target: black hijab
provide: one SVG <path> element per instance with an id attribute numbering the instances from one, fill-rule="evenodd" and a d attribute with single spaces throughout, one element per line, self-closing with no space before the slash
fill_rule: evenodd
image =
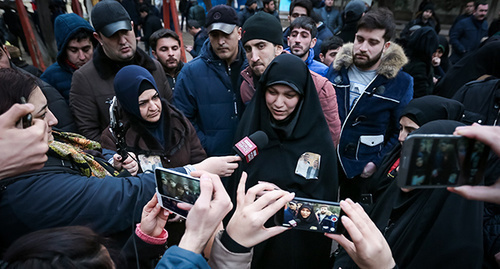
<path id="1" fill-rule="evenodd" d="M 431 121 L 438 120 L 444 120 L 444 119 L 460 121 L 464 112 L 464 108 L 463 104 L 457 101 L 442 97 L 438 96 L 430 95 L 429 96 L 425 96 L 411 100 L 402 112 L 401 117 L 406 116 L 418 125 L 421 126 Z"/>
<path id="2" fill-rule="evenodd" d="M 296 220 L 297 218 L 297 225 L 298 227 L 309 228 L 313 226 L 317 227 L 318 228 L 319 223 L 314 212 L 312 204 L 304 203 L 299 209 L 297 213 Z M 304 208 L 308 209 L 310 212 L 309 216 L 306 218 L 303 217 L 301 213 L 302 209 L 304 209 Z"/>
<path id="3" fill-rule="evenodd" d="M 438 37 L 435 31 L 432 27 L 426 26 L 420 28 L 412 33 L 406 46 L 405 51 L 407 55 L 411 61 L 418 59 L 425 62 L 426 64 L 430 64 L 433 54 L 438 47 Z"/>
<path id="4" fill-rule="evenodd" d="M 268 181 L 287 191 L 295 192 L 297 197 L 310 198 L 332 201 L 336 201 L 338 189 L 337 168 L 337 159 L 335 149 L 320 104 L 315 87 L 308 68 L 302 60 L 295 55 L 284 54 L 275 58 L 269 65 L 258 83 L 255 94 L 245 111 L 236 132 L 235 142 L 259 130 L 265 131 L 269 139 L 268 145 L 259 150 L 259 155 L 247 165 L 244 161 L 226 185 L 233 202 L 236 202 L 236 188 L 242 171 L 246 171 L 248 175 L 246 186 L 247 190 L 259 181 Z M 331 241 L 320 233 L 295 230 L 291 230 L 270 239 L 256 246 L 254 252 L 252 266 L 256 268 L 305 268 L 313 264 L 317 264 L 319 268 L 328 268 L 329 253 Z M 292 114 L 286 119 L 280 122 L 275 122 L 266 105 L 265 94 L 268 85 L 285 84 L 299 93 L 300 100 Z M 305 152 L 309 152 L 320 155 L 320 165 L 318 179 L 307 179 L 295 173 L 295 169 L 300 158 Z"/>
<path id="5" fill-rule="evenodd" d="M 384 235 L 391 249 L 394 258 L 399 268 L 481 268 L 483 260 L 482 233 L 482 221 L 483 203 L 469 200 L 448 191 L 444 188 L 432 189 L 418 189 L 408 192 L 404 192 L 397 186 L 397 182 L 393 181 L 377 202 L 369 213 L 370 217 Z M 418 134 L 452 134 L 456 127 L 464 124 L 455 121 L 439 120 L 425 124 L 413 133 Z M 336 262 L 335 267 L 350 268 L 356 268 L 344 252 Z"/>

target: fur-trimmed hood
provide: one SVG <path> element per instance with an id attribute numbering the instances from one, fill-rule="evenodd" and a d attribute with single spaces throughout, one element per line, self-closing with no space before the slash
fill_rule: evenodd
<path id="1" fill-rule="evenodd" d="M 407 64 L 408 60 L 401 46 L 395 43 L 391 42 L 389 47 L 386 51 L 382 56 L 380 65 L 377 70 L 377 75 L 382 75 L 390 79 L 394 78 L 405 64 Z M 338 71 L 343 67 L 347 68 L 351 66 L 353 62 L 353 58 L 352 54 L 353 48 L 353 43 L 346 43 L 337 55 L 335 60 L 333 64 L 333 68 Z"/>

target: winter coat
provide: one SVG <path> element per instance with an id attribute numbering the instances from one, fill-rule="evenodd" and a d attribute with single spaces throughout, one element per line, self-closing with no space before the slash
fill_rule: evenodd
<path id="1" fill-rule="evenodd" d="M 404 41 L 408 41 L 412 32 L 410 32 L 410 28 L 411 28 L 416 25 L 423 27 L 427 26 L 432 28 L 437 32 L 439 32 L 437 28 L 436 27 L 436 22 L 433 16 L 427 22 L 423 22 L 421 16 L 419 16 L 419 17 L 415 19 L 410 21 L 401 32 L 400 35 L 400 41 L 401 39 L 405 46 L 406 42 Z"/>
<path id="2" fill-rule="evenodd" d="M 316 88 L 322 109 L 329 128 L 329 130 L 335 145 L 338 144 L 340 136 L 340 129 L 341 125 L 338 114 L 337 100 L 333 86 L 327 79 L 312 71 L 310 71 L 314 83 Z M 242 100 L 245 104 L 248 104 L 252 98 L 256 90 L 253 78 L 253 74 L 249 67 L 248 67 L 240 73 L 243 78 L 243 81 L 240 89 Z"/>
<path id="3" fill-rule="evenodd" d="M 194 164 L 200 162 L 206 158 L 206 154 L 201 145 L 194 128 L 188 120 L 183 116 L 181 112 L 176 109 L 172 106 L 162 102 L 163 108 L 169 111 L 163 115 L 167 115 L 170 117 L 164 117 L 164 120 L 169 139 L 168 144 L 168 148 L 164 149 L 162 145 L 146 130 L 140 124 L 129 122 L 125 124 L 125 138 L 128 152 L 133 152 L 137 157 L 140 153 L 147 156 L 154 155 L 161 156 L 162 167 L 167 168 L 179 167 L 189 164 Z M 101 143 L 104 148 L 116 151 L 116 140 L 107 127 L 103 133 L 101 139 Z"/>
<path id="4" fill-rule="evenodd" d="M 245 23 L 245 21 L 253 15 L 254 15 L 256 11 L 254 10 L 252 10 L 245 6 L 245 7 L 242 11 L 238 13 L 238 25 L 241 26 Z"/>
<path id="5" fill-rule="evenodd" d="M 179 74 L 174 95 L 174 104 L 191 122 L 195 128 L 202 145 L 209 156 L 220 156 L 232 154 L 232 143 L 243 109 L 239 90 L 242 79 L 239 75 L 242 70 L 248 66 L 243 46 L 239 43 L 237 59 L 228 68 L 225 61 L 221 60 L 212 50 L 209 40 L 207 39 L 199 56 L 186 64 Z"/>
<path id="6" fill-rule="evenodd" d="M 373 162 L 376 166 L 380 165 L 381 158 L 393 148 L 398 141 L 399 129 L 399 121 L 401 112 L 412 98 L 413 94 L 413 79 L 406 73 L 399 70 L 407 63 L 407 59 L 401 47 L 393 42 L 381 58 L 381 63 L 377 70 L 377 74 L 350 110 L 350 83 L 348 75 L 348 69 L 353 63 L 352 52 L 354 44 L 345 44 L 337 56 L 326 77 L 332 82 L 336 92 L 340 119 L 342 123 L 341 135 L 338 150 L 339 159 L 346 176 L 350 178 L 360 175 L 368 162 Z"/>
<path id="7" fill-rule="evenodd" d="M 143 35 L 143 36 L 139 39 L 144 42 L 146 50 L 147 49 L 148 50 L 150 46 L 149 45 L 149 39 L 152 34 L 156 31 L 163 28 L 161 19 L 153 14 L 149 14 L 144 18 L 144 22 L 142 23 Z"/>
<path id="8" fill-rule="evenodd" d="M 208 38 L 208 34 L 205 28 L 203 26 L 200 31 L 194 36 L 194 42 L 192 50 L 189 52 L 193 58 L 197 57 L 201 51 L 202 48 L 204 43 Z"/>
<path id="9" fill-rule="evenodd" d="M 451 62 L 454 63 L 458 62 L 465 54 L 471 52 L 475 50 L 479 47 L 481 39 L 487 36 L 488 32 L 488 23 L 486 19 L 481 22 L 477 21 L 473 15 L 469 17 L 461 20 L 456 23 L 449 35 L 450 37 L 450 42 L 452 46 L 452 54 L 450 58 Z"/>
<path id="10" fill-rule="evenodd" d="M 184 65 L 185 64 L 181 61 L 179 61 L 179 64 L 174 72 L 175 72 L 175 75 L 173 76 L 165 72 L 169 85 L 171 88 L 172 92 L 174 91 L 177 78 Z"/>
<path id="11" fill-rule="evenodd" d="M 87 63 L 74 73 L 70 95 L 70 106 L 81 134 L 92 140 L 99 141 L 103 130 L 109 126 L 109 106 L 107 102 L 114 96 L 114 88 L 113 83 L 116 73 L 124 66 L 131 64 L 139 65 L 150 71 L 156 82 L 161 97 L 171 101 L 172 97 L 172 92 L 160 63 L 148 56 L 145 52 L 138 48 L 132 61 L 125 63 L 117 63 L 107 57 L 100 45 L 94 52 L 93 60 Z"/>
<path id="12" fill-rule="evenodd" d="M 94 31 L 90 24 L 74 13 L 64 14 L 57 17 L 54 27 L 54 32 L 57 44 L 58 51 L 57 56 L 57 62 L 48 67 L 44 72 L 40 78 L 51 85 L 61 93 L 68 104 L 69 102 L 69 96 L 73 73 L 77 70 L 70 66 L 66 62 L 67 58 L 66 49 L 67 44 L 71 41 L 74 34 L 82 29 L 90 33 L 91 36 Z M 91 37 L 91 41 L 92 43 L 93 37 Z"/>
<path id="13" fill-rule="evenodd" d="M 326 6 L 319 9 L 315 9 L 317 12 L 322 18 L 324 23 L 330 30 L 334 34 L 339 31 L 342 25 L 341 13 L 336 9 L 332 7 L 328 12 Z"/>

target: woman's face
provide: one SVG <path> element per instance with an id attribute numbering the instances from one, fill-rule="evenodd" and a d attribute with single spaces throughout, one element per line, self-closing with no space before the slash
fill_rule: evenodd
<path id="1" fill-rule="evenodd" d="M 29 103 L 34 105 L 35 109 L 32 115 L 34 119 L 40 119 L 45 121 L 48 127 L 47 132 L 48 140 L 51 141 L 54 139 L 52 133 L 52 126 L 57 125 L 58 121 L 56 117 L 52 113 L 49 109 L 47 104 L 47 100 L 40 88 L 37 86 L 31 93 L 27 101 Z"/>
<path id="2" fill-rule="evenodd" d="M 161 115 L 162 109 L 161 101 L 159 96 L 155 89 L 150 89 L 145 91 L 140 95 L 138 99 L 140 112 L 141 116 L 144 120 L 152 123 L 156 122 L 160 119 Z"/>
<path id="3" fill-rule="evenodd" d="M 409 134 L 416 130 L 420 128 L 421 127 L 407 117 L 406 116 L 402 116 L 400 120 L 400 130 L 398 139 L 401 144 L 403 144 L 403 143 Z"/>
<path id="4" fill-rule="evenodd" d="M 311 213 L 311 211 L 307 208 L 302 208 L 300 212 L 301 216 L 305 219 L 307 219 Z"/>
<path id="5" fill-rule="evenodd" d="M 274 119 L 278 121 L 285 120 L 295 109 L 300 99 L 299 94 L 290 87 L 282 84 L 277 84 L 267 88 L 265 94 L 266 104 Z"/>

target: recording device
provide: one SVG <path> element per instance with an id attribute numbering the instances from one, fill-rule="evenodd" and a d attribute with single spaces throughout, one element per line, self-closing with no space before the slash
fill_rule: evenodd
<path id="1" fill-rule="evenodd" d="M 110 122 L 109 129 L 116 141 L 116 151 L 121 157 L 122 162 L 127 159 L 128 153 L 126 149 L 127 145 L 126 145 L 124 125 L 120 120 L 120 116 L 116 96 L 114 96 L 110 103 L 109 112 L 110 118 Z"/>
<path id="2" fill-rule="evenodd" d="M 233 148 L 240 157 L 248 163 L 254 159 L 258 155 L 258 151 L 267 145 L 268 141 L 268 137 L 265 132 L 259 130 L 247 137 L 245 137 L 233 146 Z"/>
<path id="3" fill-rule="evenodd" d="M 481 183 L 483 179 L 484 170 L 486 165 L 489 152 L 489 147 L 479 141 L 461 136 L 429 134 L 431 135 L 410 135 L 404 143 L 403 146 L 398 175 L 398 184 L 400 187 L 413 188 L 432 188 L 467 185 L 477 185 Z"/>
<path id="4" fill-rule="evenodd" d="M 32 114 L 30 113 L 28 113 L 20 119 L 20 125 L 21 125 L 24 130 L 32 125 Z M 20 98 L 21 104 L 26 104 L 27 102 L 24 96 Z"/>
<path id="5" fill-rule="evenodd" d="M 163 168 L 155 168 L 156 190 L 160 206 L 181 216 L 187 218 L 188 211 L 181 209 L 176 205 L 179 203 L 183 203 L 194 204 L 200 194 L 200 183 L 198 178 L 191 177 L 191 176 Z"/>
<path id="6" fill-rule="evenodd" d="M 295 229 L 318 232 L 325 233 L 332 233 L 341 234 L 345 230 L 340 220 L 341 216 L 345 214 L 341 211 L 340 204 L 336 202 L 318 200 L 295 197 L 292 201 L 288 202 L 285 207 L 274 216 L 275 224 L 279 226 L 289 227 Z"/>

